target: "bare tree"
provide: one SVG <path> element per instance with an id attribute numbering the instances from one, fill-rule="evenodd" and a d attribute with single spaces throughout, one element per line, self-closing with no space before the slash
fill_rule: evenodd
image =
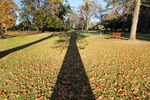
<path id="1" fill-rule="evenodd" d="M 97 1 L 93 0 L 83 0 L 83 4 L 81 5 L 80 9 L 83 9 L 81 10 L 85 12 L 83 14 L 85 15 L 83 15 L 85 19 L 86 23 L 86 31 L 88 31 L 90 18 L 95 16 L 96 14 L 96 12 L 97 14 L 100 7 L 101 7 L 99 3 Z"/>

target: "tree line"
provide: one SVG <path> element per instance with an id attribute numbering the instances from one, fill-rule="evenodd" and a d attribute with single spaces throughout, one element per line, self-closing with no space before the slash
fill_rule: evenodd
<path id="1" fill-rule="evenodd" d="M 106 8 L 109 9 L 110 5 L 112 8 L 109 14 L 105 14 L 107 15 L 105 16 L 103 22 L 106 28 L 111 28 L 111 30 L 115 30 L 115 31 L 119 28 L 120 30 L 121 28 L 123 32 L 125 31 L 129 31 L 130 33 L 130 40 L 134 40 L 136 39 L 136 35 L 137 31 L 140 32 L 144 33 L 148 33 L 150 28 L 150 1 L 148 0 L 104 0 L 108 3 L 107 4 Z"/>
<path id="2" fill-rule="evenodd" d="M 14 27 L 14 28 L 27 31 L 30 30 L 35 30 L 39 32 L 43 32 L 47 30 L 62 30 L 66 28 L 66 25 L 64 21 L 65 19 L 66 13 L 69 8 L 69 6 L 68 4 L 64 4 L 65 1 L 61 0 L 21 0 L 21 7 L 19 9 L 20 24 Z"/>
<path id="3" fill-rule="evenodd" d="M 100 27 L 100 29 L 105 29 L 105 30 L 109 29 L 112 31 L 129 31 L 130 33 L 130 40 L 135 40 L 137 31 L 144 33 L 148 33 L 150 28 L 150 1 L 148 0 L 104 0 L 102 1 L 106 2 L 106 7 L 104 7 L 97 1 L 99 0 L 82 0 L 82 4 L 77 8 L 77 10 L 72 9 L 67 1 L 68 0 L 20 0 L 20 4 L 18 5 L 13 2 L 13 0 L 2 0 L 4 1 L 0 1 L 0 18 L 1 16 L 0 23 L 0 32 L 2 37 L 5 30 L 9 28 L 13 30 L 18 30 L 25 31 L 32 30 L 40 32 L 49 31 L 57 31 L 64 30 L 72 28 L 79 29 L 83 31 L 85 30 L 87 31 L 90 29 L 88 28 L 93 29 L 96 27 Z M 91 18 L 99 19 L 99 22 L 94 23 L 90 23 Z M 19 24 L 15 24 L 18 20 L 19 18 Z"/>
<path id="4" fill-rule="evenodd" d="M 100 29 L 106 30 L 110 29 L 112 31 L 119 31 L 126 32 L 124 31 L 130 32 L 130 40 L 135 40 L 137 31 L 140 32 L 144 33 L 148 33 L 150 30 L 150 1 L 148 0 L 102 0 L 107 3 L 105 8 L 95 0 L 83 0 L 83 1 L 82 5 L 80 5 L 77 12 L 72 14 L 74 15 L 70 18 L 71 27 L 77 26 L 76 27 L 76 28 L 81 29 L 85 28 L 86 31 L 88 31 L 88 24 L 86 24 L 90 22 L 90 19 L 94 17 L 99 19 L 101 21 L 94 24 L 90 28 L 92 29 L 96 27 L 100 26 Z"/>

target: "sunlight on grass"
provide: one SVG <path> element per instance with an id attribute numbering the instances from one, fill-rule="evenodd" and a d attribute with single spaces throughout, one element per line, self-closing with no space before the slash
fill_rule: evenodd
<path id="1" fill-rule="evenodd" d="M 80 34 L 79 32 L 77 43 L 80 54 L 87 74 L 94 94 L 97 100 L 104 99 L 120 99 L 118 98 L 127 99 L 150 99 L 150 71 L 149 73 L 150 67 L 150 42 L 139 41 L 134 43 L 129 42 L 125 40 L 112 39 L 104 39 L 108 36 L 100 35 L 93 35 L 88 33 Z M 29 46 L 23 49 L 18 50 L 8 54 L 0 59 L 0 99 L 37 99 L 35 98 L 42 99 L 48 99 L 50 98 L 61 66 L 69 43 L 69 38 L 67 34 L 60 33 L 42 41 Z M 34 35 L 22 36 L 0 40 L 0 51 L 4 51 L 13 48 L 26 44 L 33 42 L 46 37 L 50 35 L 49 33 L 45 34 L 40 34 Z"/>

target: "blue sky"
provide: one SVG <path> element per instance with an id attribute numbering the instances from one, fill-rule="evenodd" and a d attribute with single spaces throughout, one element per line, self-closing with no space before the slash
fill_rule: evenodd
<path id="1" fill-rule="evenodd" d="M 81 5 L 83 0 L 68 0 L 68 3 L 70 3 L 70 6 L 75 7 L 79 7 L 77 6 Z M 105 4 L 103 1 L 104 0 L 97 0 L 104 8 Z"/>
<path id="2" fill-rule="evenodd" d="M 77 7 L 82 4 L 83 0 L 67 0 L 71 7 Z M 104 0 L 97 0 L 102 6 L 103 7 L 107 4 L 102 1 Z M 12 0 L 19 6 L 20 6 L 20 0 Z M 99 20 L 93 19 L 93 21 L 97 21 Z"/>
<path id="3" fill-rule="evenodd" d="M 82 0 L 68 0 L 68 3 L 70 3 L 70 6 L 74 7 L 78 7 L 80 4 L 81 6 Z"/>
<path id="4" fill-rule="evenodd" d="M 70 3 L 70 6 L 75 7 L 79 7 L 77 6 L 81 5 L 83 0 L 68 0 L 68 3 Z M 103 1 L 104 0 L 97 0 L 104 8 L 105 4 Z M 21 0 L 12 0 L 17 4 L 21 3 L 19 1 Z"/>

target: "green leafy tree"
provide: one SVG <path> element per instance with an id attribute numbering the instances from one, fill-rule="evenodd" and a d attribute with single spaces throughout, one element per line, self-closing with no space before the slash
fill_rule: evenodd
<path id="1" fill-rule="evenodd" d="M 22 1 L 21 14 L 20 12 L 22 20 L 26 20 L 29 21 L 35 25 L 37 29 L 37 31 L 42 32 L 46 30 L 44 29 L 53 28 L 59 29 L 58 28 L 59 25 L 54 25 L 58 27 L 51 27 L 53 26 L 49 24 L 59 23 L 58 21 L 59 19 L 60 23 L 63 23 L 64 22 L 64 18 L 66 11 L 66 10 L 63 4 L 63 0 L 22 0 L 21 3 Z M 59 27 L 61 28 L 63 27 L 64 29 L 65 24 L 59 24 L 64 26 Z M 56 19 L 58 20 L 53 20 Z M 51 21 L 52 20 L 54 21 Z"/>

